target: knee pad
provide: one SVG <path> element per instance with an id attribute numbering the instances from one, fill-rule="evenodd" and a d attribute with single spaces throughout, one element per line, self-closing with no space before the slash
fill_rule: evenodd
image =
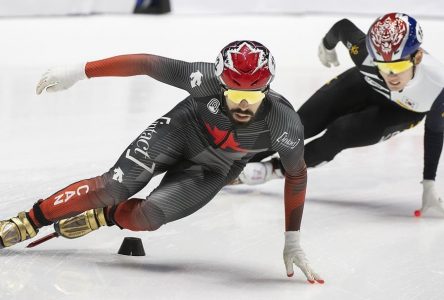
<path id="1" fill-rule="evenodd" d="M 121 228 L 128 229 L 134 231 L 155 231 L 165 223 L 165 216 L 162 210 L 157 206 L 148 200 L 133 198 L 121 203 L 114 208 L 111 214 L 110 218 L 113 223 Z"/>

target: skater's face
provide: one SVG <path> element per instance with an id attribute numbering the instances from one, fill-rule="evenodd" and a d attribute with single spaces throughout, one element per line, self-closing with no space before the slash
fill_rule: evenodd
<path id="1" fill-rule="evenodd" d="M 399 91 L 405 88 L 409 81 L 413 78 L 414 74 L 414 66 L 419 64 L 422 58 L 423 54 L 422 50 L 419 50 L 414 57 L 409 57 L 403 60 L 398 61 L 394 62 L 375 62 L 379 72 L 385 81 L 388 87 L 392 91 Z"/>
<path id="2" fill-rule="evenodd" d="M 410 68 L 402 72 L 398 73 L 390 73 L 388 74 L 384 72 L 380 71 L 381 76 L 382 76 L 386 83 L 388 87 L 391 91 L 399 91 L 405 88 L 405 87 L 408 83 L 413 77 L 413 67 L 410 67 Z"/>
<path id="3" fill-rule="evenodd" d="M 252 120 L 265 97 L 265 93 L 261 91 L 247 91 L 229 90 L 225 90 L 224 94 L 226 101 L 227 106 L 233 120 L 237 123 L 242 124 L 246 124 Z"/>

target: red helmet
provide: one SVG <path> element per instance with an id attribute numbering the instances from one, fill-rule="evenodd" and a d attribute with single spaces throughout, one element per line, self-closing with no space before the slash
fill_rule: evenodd
<path id="1" fill-rule="evenodd" d="M 247 90 L 261 90 L 266 89 L 274 77 L 275 69 L 274 58 L 266 47 L 259 43 L 254 41 L 247 41 L 236 41 L 229 44 L 223 48 L 216 59 L 215 68 L 215 74 L 223 86 L 228 89 Z"/>

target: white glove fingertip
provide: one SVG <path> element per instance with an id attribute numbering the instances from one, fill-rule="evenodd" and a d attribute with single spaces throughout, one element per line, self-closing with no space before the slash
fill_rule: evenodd
<path id="1" fill-rule="evenodd" d="M 39 95 L 42 93 L 43 88 L 39 85 L 36 87 L 36 94 Z"/>
<path id="2" fill-rule="evenodd" d="M 46 89 L 47 85 L 43 83 L 42 83 L 37 86 L 37 90 L 36 90 L 38 95 L 39 95 Z"/>
<path id="3" fill-rule="evenodd" d="M 53 93 L 59 91 L 60 89 L 58 85 L 58 83 L 54 83 L 54 84 L 49 85 L 45 88 L 46 92 L 51 93 Z"/>
<path id="4" fill-rule="evenodd" d="M 324 283 L 324 281 L 317 273 L 313 273 L 313 276 L 315 280 L 319 283 Z"/>
<path id="5" fill-rule="evenodd" d="M 47 81 L 48 83 L 48 77 L 46 72 L 42 77 L 38 83 L 37 88 L 36 86 L 36 91 L 38 95 L 40 95 L 46 86 Z"/>
<path id="6" fill-rule="evenodd" d="M 307 279 L 310 283 L 314 283 L 314 278 L 310 269 L 306 266 L 300 268 L 306 277 Z"/>
<path id="7" fill-rule="evenodd" d="M 287 260 L 286 258 L 285 263 L 285 264 L 287 275 L 288 277 L 292 277 L 294 275 L 293 262 L 293 261 L 289 259 Z"/>

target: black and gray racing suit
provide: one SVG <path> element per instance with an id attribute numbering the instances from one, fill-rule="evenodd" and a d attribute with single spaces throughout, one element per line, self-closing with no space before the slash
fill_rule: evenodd
<path id="1" fill-rule="evenodd" d="M 92 208 L 106 207 L 108 219 L 120 227 L 135 230 L 154 230 L 164 224 L 185 217 L 207 204 L 223 186 L 235 179 L 250 159 L 257 153 L 270 150 L 278 152 L 286 169 L 285 202 L 286 230 L 299 230 L 302 216 L 306 185 L 306 169 L 303 157 L 303 127 L 297 114 L 286 99 L 274 91 L 269 91 L 250 124 L 241 126 L 234 124 L 227 114 L 224 97 L 214 72 L 214 63 L 189 63 L 147 54 L 119 56 L 86 64 L 85 70 L 88 77 L 109 76 L 129 76 L 145 74 L 163 82 L 186 90 L 191 94 L 170 111 L 148 126 L 124 151 L 114 166 L 101 176 L 74 183 L 35 205 L 29 214 L 37 224 L 46 225 L 58 220 L 72 216 Z M 154 175 L 166 173 L 159 186 L 145 199 L 129 199 L 148 183 Z"/>

